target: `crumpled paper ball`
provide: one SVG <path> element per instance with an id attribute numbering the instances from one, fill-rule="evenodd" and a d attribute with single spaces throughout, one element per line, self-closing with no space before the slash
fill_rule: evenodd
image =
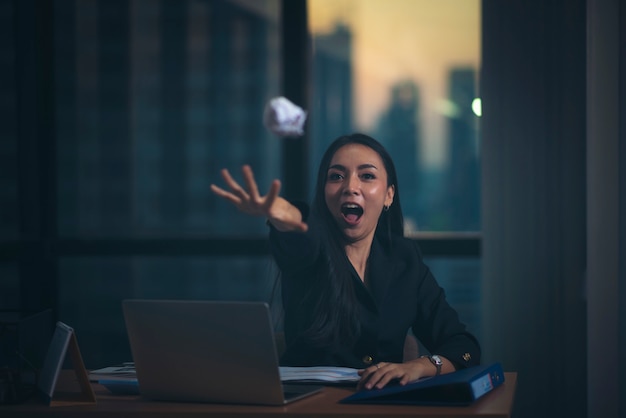
<path id="1" fill-rule="evenodd" d="M 282 137 L 295 137 L 302 136 L 304 132 L 303 129 L 307 114 L 304 110 L 284 97 L 277 97 L 270 100 L 265 107 L 263 121 L 266 128 L 275 135 Z"/>

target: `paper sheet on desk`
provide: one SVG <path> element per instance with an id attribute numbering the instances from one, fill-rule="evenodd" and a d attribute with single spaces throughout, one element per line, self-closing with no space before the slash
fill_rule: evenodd
<path id="1" fill-rule="evenodd" d="M 361 379 L 358 373 L 358 369 L 342 367 L 323 366 L 305 367 L 296 367 L 280 366 L 280 372 L 281 380 L 284 382 L 315 382 L 344 383 L 357 382 Z"/>
<path id="2" fill-rule="evenodd" d="M 126 363 L 119 366 L 112 366 L 94 370 L 92 370 L 88 373 L 90 381 L 95 382 L 102 380 L 137 380 L 136 373 L 133 363 Z"/>

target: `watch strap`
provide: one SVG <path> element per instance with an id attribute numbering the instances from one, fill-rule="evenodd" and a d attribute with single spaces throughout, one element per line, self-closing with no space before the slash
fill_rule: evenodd
<path id="1" fill-rule="evenodd" d="M 436 368 L 436 372 L 435 376 L 441 375 L 441 371 L 443 363 L 441 359 L 438 355 L 424 355 L 419 357 L 424 358 L 428 358 L 428 359 Z"/>

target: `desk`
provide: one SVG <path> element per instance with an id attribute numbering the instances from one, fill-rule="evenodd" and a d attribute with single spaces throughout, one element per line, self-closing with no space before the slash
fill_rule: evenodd
<path id="1" fill-rule="evenodd" d="M 431 407 L 392 405 L 340 405 L 338 401 L 352 393 L 355 389 L 334 387 L 325 387 L 321 392 L 283 407 L 180 403 L 148 401 L 138 396 L 113 396 L 102 386 L 95 384 L 94 388 L 98 402 L 94 404 L 49 407 L 44 405 L 30 404 L 0 406 L 0 416 L 15 418 L 49 417 L 80 418 L 119 416 L 134 418 L 153 417 L 166 418 L 217 416 L 222 417 L 249 417 L 253 416 L 268 417 L 329 417 L 336 418 L 398 417 L 407 416 L 449 418 L 470 418 L 487 416 L 491 418 L 510 418 L 516 386 L 517 373 L 505 373 L 505 383 L 468 407 Z"/>

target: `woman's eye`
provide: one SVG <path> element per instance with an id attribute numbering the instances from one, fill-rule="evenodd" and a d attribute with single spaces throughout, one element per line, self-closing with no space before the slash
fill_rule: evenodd
<path id="1" fill-rule="evenodd" d="M 341 174 L 337 173 L 329 173 L 328 178 L 329 181 L 335 181 L 340 180 L 344 177 Z"/>
<path id="2" fill-rule="evenodd" d="M 374 175 L 370 173 L 364 173 L 362 176 L 362 178 L 367 180 L 371 180 L 376 178 L 375 175 Z"/>

